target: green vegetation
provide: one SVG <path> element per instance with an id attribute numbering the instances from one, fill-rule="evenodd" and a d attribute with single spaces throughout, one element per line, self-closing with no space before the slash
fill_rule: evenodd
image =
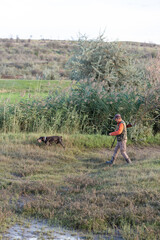
<path id="1" fill-rule="evenodd" d="M 137 65 L 132 55 L 128 50 L 125 44 L 120 43 L 116 42 L 104 42 L 103 36 L 99 36 L 96 40 L 87 40 L 83 36 L 78 42 L 78 46 L 73 56 L 70 60 L 70 67 L 72 71 L 71 76 L 72 79 L 76 79 L 78 81 L 82 79 L 91 79 L 96 82 L 103 83 L 103 87 L 109 92 L 114 88 L 117 90 L 121 90 L 122 86 L 131 85 L 138 86 L 141 80 L 144 73 L 142 65 Z"/>
<path id="2" fill-rule="evenodd" d="M 160 209 L 159 202 L 160 192 L 158 188 L 160 168 L 159 162 L 160 128 L 160 90 L 159 77 L 160 57 L 157 46 L 134 51 L 135 44 L 122 46 L 116 43 L 110 44 L 105 42 L 100 38 L 95 41 L 81 40 L 72 46 L 75 52 L 71 51 L 66 42 L 39 41 L 25 41 L 19 40 L 1 41 L 2 57 L 7 59 L 5 64 L 1 67 L 1 75 L 8 79 L 9 74 L 15 75 L 15 68 L 20 69 L 19 74 L 33 78 L 38 80 L 0 80 L 0 133 L 0 228 L 2 232 L 20 216 L 46 219 L 51 223 L 56 223 L 71 228 L 107 234 L 107 230 L 112 236 L 117 229 L 123 237 L 130 240 L 155 240 L 159 238 Z M 113 139 L 107 135 L 116 127 L 113 118 L 116 112 L 122 114 L 124 121 L 133 123 L 133 128 L 128 130 L 129 142 L 128 153 L 133 161 L 133 165 L 126 165 L 120 156 L 117 164 L 112 167 L 106 167 L 105 161 L 111 159 L 112 151 L 110 147 Z M 60 145 L 48 147 L 35 141 L 39 136 L 56 135 L 63 135 L 66 151 Z M 70 66 L 66 73 L 60 77 L 61 62 L 52 62 L 54 54 L 58 54 L 61 60 L 62 54 L 67 54 L 62 66 Z M 21 61 L 21 66 L 18 62 L 19 50 L 22 55 L 29 51 L 30 62 Z M 9 64 L 9 54 L 16 54 L 17 63 Z M 46 60 L 46 56 L 40 56 L 45 53 L 50 60 L 42 66 L 39 57 Z M 8 51 L 4 52 L 2 47 L 4 43 Z M 74 81 L 66 80 L 71 75 Z M 60 78 L 65 80 L 55 81 Z M 147 57 L 149 52 L 151 58 Z M 49 71 L 48 75 L 43 74 Z M 17 74 L 16 78 L 21 78 Z"/>
<path id="3" fill-rule="evenodd" d="M 20 134 L 1 134 L 0 139 L 0 174 L 1 178 L 0 187 L 0 221 L 1 231 L 3 232 L 5 228 L 16 221 L 18 215 L 26 217 L 33 217 L 42 219 L 46 219 L 51 223 L 56 223 L 71 228 L 88 231 L 114 235 L 117 228 L 124 239 L 139 239 L 156 240 L 160 236 L 159 225 L 159 201 L 160 193 L 158 184 L 160 171 L 159 156 L 159 147 L 153 146 L 146 147 L 132 146 L 128 146 L 128 152 L 133 162 L 132 166 L 126 164 L 120 155 L 115 166 L 109 167 L 105 165 L 105 161 L 111 158 L 112 152 L 109 148 L 112 138 L 107 136 L 93 135 L 63 135 L 66 151 L 60 146 L 53 145 L 51 148 L 39 143 L 35 140 L 42 134 Z M 157 141 L 160 140 L 160 135 L 157 135 Z"/>
<path id="4" fill-rule="evenodd" d="M 27 85 L 29 81 L 22 80 L 26 84 L 27 94 L 21 92 L 22 99 L 13 105 L 12 101 L 9 102 L 5 101 L 0 107 L 0 128 L 2 131 L 9 132 L 25 131 L 30 132 L 51 132 L 74 133 L 83 133 L 91 134 L 96 133 L 105 134 L 114 129 L 113 117 L 116 112 L 120 112 L 126 122 L 133 122 L 136 126 L 132 132 L 130 138 L 137 140 L 140 138 L 143 139 L 158 132 L 160 128 L 159 122 L 160 116 L 160 96 L 159 73 L 160 58 L 158 52 L 154 58 L 150 58 L 148 62 L 142 61 L 141 57 L 136 59 L 127 49 L 126 44 L 105 42 L 101 36 L 95 40 L 80 39 L 76 44 L 75 52 L 72 53 L 73 56 L 68 63 L 72 77 L 76 82 L 73 81 L 69 88 L 63 86 L 70 83 L 64 81 L 61 88 L 57 91 L 55 81 L 44 82 L 42 81 L 33 82 L 33 90 Z M 16 101 L 17 93 L 12 86 L 13 101 Z M 7 87 L 1 90 L 4 91 L 5 98 L 9 91 Z"/>
<path id="5" fill-rule="evenodd" d="M 49 96 L 47 95 L 53 91 L 66 88 L 70 86 L 71 82 L 70 80 L 60 80 L 62 81 L 56 80 L 52 81 L 46 80 L 18 80 L 14 79 L 10 80 L 6 79 L 5 80 L 1 79 L 0 82 L 0 102 L 7 101 L 12 104 L 20 101 L 26 99 L 26 100 L 30 100 L 34 98 L 34 97 L 38 97 L 42 98 L 47 96 Z"/>

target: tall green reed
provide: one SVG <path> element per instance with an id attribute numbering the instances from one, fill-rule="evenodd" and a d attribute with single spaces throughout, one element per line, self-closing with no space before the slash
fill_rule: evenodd
<path id="1" fill-rule="evenodd" d="M 5 104 L 1 105 L 0 116 L 0 127 L 2 132 L 15 132 L 19 131 L 28 132 L 51 132 L 74 133 L 88 133 L 92 134 L 95 133 L 106 134 L 114 130 L 115 124 L 113 120 L 115 113 L 119 112 L 127 123 L 135 121 L 136 117 L 141 111 L 145 101 L 143 94 L 135 89 L 127 88 L 122 88 L 121 91 L 114 89 L 114 88 L 109 91 L 104 87 L 102 82 L 100 83 L 95 82 L 94 79 L 80 81 L 72 87 L 61 91 L 55 91 L 49 94 L 47 98 L 34 98 L 28 101 L 24 100 L 16 104 Z M 141 129 L 133 135 L 137 135 L 141 134 L 142 126 L 139 125 Z"/>

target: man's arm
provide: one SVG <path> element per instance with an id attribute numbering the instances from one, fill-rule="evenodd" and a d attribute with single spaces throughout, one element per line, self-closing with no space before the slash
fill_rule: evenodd
<path id="1" fill-rule="evenodd" d="M 119 128 L 118 130 L 109 134 L 111 136 L 115 136 L 120 135 L 123 131 L 124 127 L 123 123 L 120 123 Z"/>

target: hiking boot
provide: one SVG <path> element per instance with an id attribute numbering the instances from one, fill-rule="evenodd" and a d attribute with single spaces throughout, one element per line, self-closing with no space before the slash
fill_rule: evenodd
<path id="1" fill-rule="evenodd" d="M 106 164 L 110 165 L 114 164 L 114 157 L 111 157 L 113 158 L 109 161 L 106 161 Z"/>
<path id="2" fill-rule="evenodd" d="M 126 162 L 129 164 L 133 163 L 132 162 L 129 158 L 125 160 L 127 161 Z"/>

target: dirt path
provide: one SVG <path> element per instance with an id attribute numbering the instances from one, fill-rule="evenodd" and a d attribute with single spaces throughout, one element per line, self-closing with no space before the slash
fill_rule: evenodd
<path id="1" fill-rule="evenodd" d="M 91 168 L 96 169 L 107 166 L 106 165 L 105 162 L 111 159 L 112 156 L 114 151 L 114 146 L 112 149 L 106 148 L 100 149 L 96 149 L 88 152 L 82 156 L 79 156 L 79 158 L 87 168 Z M 127 153 L 132 161 L 132 163 L 142 162 L 150 159 L 154 161 L 160 161 L 160 147 L 158 146 L 150 146 L 146 147 L 138 146 L 127 146 Z M 123 164 L 127 164 L 126 163 L 124 159 L 120 153 L 119 153 L 115 162 L 115 165 Z"/>
<path id="2" fill-rule="evenodd" d="M 140 160 L 149 159 L 155 159 L 160 158 L 160 147 L 158 146 L 152 146 L 147 147 L 137 146 L 127 146 L 127 153 L 133 161 Z M 101 153 L 99 154 L 106 155 L 107 157 L 111 157 L 114 151 L 114 147 L 111 149 L 103 149 L 99 151 Z M 118 158 L 122 158 L 121 154 L 119 152 Z"/>

